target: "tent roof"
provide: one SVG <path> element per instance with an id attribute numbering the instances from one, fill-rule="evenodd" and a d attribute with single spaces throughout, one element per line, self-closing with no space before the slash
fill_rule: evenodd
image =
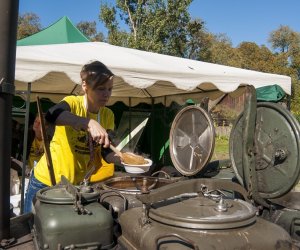
<path id="1" fill-rule="evenodd" d="M 184 94 L 188 94 L 188 98 L 199 100 L 206 96 L 213 100 L 225 93 L 229 93 L 237 90 L 239 86 L 252 85 L 256 88 L 278 84 L 287 94 L 291 94 L 291 78 L 287 76 L 265 73 L 192 60 L 115 46 L 105 43 L 96 42 L 78 43 L 17 47 L 15 80 L 16 78 L 16 90 L 26 90 L 28 81 L 32 83 L 32 92 L 40 96 L 49 98 L 54 101 L 60 100 L 62 95 L 77 94 L 81 91 L 79 73 L 82 66 L 92 60 L 99 60 L 108 66 L 116 76 L 114 80 L 114 87 L 110 105 L 116 101 L 122 101 L 127 104 L 135 105 L 140 102 L 152 102 L 151 98 L 155 98 L 155 102 L 162 102 L 169 105 L 171 101 L 184 102 L 187 98 Z"/>
<path id="2" fill-rule="evenodd" d="M 39 45 L 53 44 L 74 43 L 85 42 L 89 42 L 89 39 L 84 36 L 81 31 L 78 30 L 72 23 L 68 17 L 64 16 L 56 22 L 45 29 L 37 33 L 25 38 L 18 40 L 17 43 L 18 46 Z"/>

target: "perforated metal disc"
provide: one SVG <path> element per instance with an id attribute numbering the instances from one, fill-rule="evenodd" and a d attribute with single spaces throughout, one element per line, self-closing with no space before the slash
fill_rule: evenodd
<path id="1" fill-rule="evenodd" d="M 258 185 L 258 192 L 262 198 L 277 198 L 283 195 L 292 189 L 294 185 L 298 182 L 300 173 L 300 167 L 299 160 L 300 154 L 299 139 L 300 129 L 297 121 L 288 111 L 278 104 L 270 103 L 258 103 L 257 108 L 257 112 L 255 134 L 255 145 L 254 149 L 255 153 L 255 166 Z M 243 142 L 242 136 L 243 130 L 243 118 L 240 114 L 231 132 L 229 145 L 230 156 L 236 176 L 242 185 L 243 181 L 242 146 Z"/>
<path id="2" fill-rule="evenodd" d="M 188 106 L 180 111 L 176 116 L 172 124 L 170 132 L 170 153 L 172 161 L 176 169 L 182 174 L 186 176 L 191 176 L 201 171 L 210 159 L 213 152 L 215 141 L 215 134 L 213 124 L 211 118 L 205 110 L 196 106 Z"/>

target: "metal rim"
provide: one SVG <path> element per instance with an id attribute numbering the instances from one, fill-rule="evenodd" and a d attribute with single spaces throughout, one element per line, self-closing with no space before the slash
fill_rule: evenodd
<path id="1" fill-rule="evenodd" d="M 256 209 L 249 203 L 242 200 L 223 200 L 228 203 L 228 208 L 223 213 L 215 209 L 218 203 L 207 198 L 200 197 L 196 197 L 184 201 L 173 203 L 169 205 L 156 208 L 149 211 L 149 217 L 157 222 L 173 226 L 191 229 L 225 229 L 243 227 L 253 223 L 256 221 Z"/>
<path id="2" fill-rule="evenodd" d="M 298 181 L 300 176 L 300 146 L 299 141 L 300 129 L 297 121 L 288 111 L 278 104 L 270 103 L 257 103 L 257 116 L 255 132 L 256 144 L 258 154 L 255 156 L 256 166 L 256 171 L 258 183 L 258 192 L 262 198 L 278 198 L 290 191 Z M 239 182 L 244 186 L 243 175 L 243 167 L 241 161 L 242 157 L 241 152 L 241 139 L 241 134 L 242 120 L 243 112 L 237 119 L 231 131 L 229 143 L 229 151 L 230 157 L 234 171 Z M 282 163 L 278 164 L 276 155 L 282 153 L 286 158 Z M 266 117 L 272 117 L 272 122 L 268 123 L 271 128 L 267 127 L 263 121 Z M 285 130 L 280 134 L 278 127 L 285 127 Z M 282 139 L 280 141 L 279 139 L 281 135 Z"/>
<path id="3" fill-rule="evenodd" d="M 182 175 L 189 176 L 195 175 L 203 169 L 212 157 L 215 141 L 215 132 L 212 120 L 207 111 L 197 106 L 188 106 L 179 111 L 173 121 L 170 132 L 170 146 L 169 148 L 172 161 L 175 167 Z"/>
<path id="4" fill-rule="evenodd" d="M 36 198 L 42 202 L 46 203 L 57 204 L 73 204 L 74 202 L 75 197 L 66 190 L 65 186 L 54 186 L 52 187 L 47 187 L 40 190 L 36 193 Z M 99 191 L 94 191 L 90 193 L 81 193 L 82 197 L 83 197 L 85 202 L 91 202 L 96 201 L 99 197 Z"/>
<path id="5" fill-rule="evenodd" d="M 158 180 L 158 186 L 160 183 L 166 185 L 175 182 L 174 180 L 167 179 L 163 178 L 147 176 L 144 177 L 140 176 L 135 177 L 127 176 L 123 176 L 121 177 L 115 177 L 110 179 L 106 181 L 102 184 L 102 188 L 105 190 L 113 190 L 118 191 L 122 193 L 129 194 L 140 194 L 141 192 L 140 187 L 142 186 L 137 186 L 138 183 L 142 183 L 143 179 L 145 179 L 145 178 L 151 182 L 147 185 L 152 185 L 155 180 Z M 128 183 L 131 185 L 129 187 L 119 188 L 121 187 L 116 187 L 113 185 L 117 183 L 121 183 L 123 182 Z"/>

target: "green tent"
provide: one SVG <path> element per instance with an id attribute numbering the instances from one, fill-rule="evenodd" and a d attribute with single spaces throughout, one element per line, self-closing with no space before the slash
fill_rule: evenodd
<path id="1" fill-rule="evenodd" d="M 56 22 L 43 30 L 37 33 L 25 38 L 18 40 L 17 43 L 18 46 L 37 45 L 61 44 L 66 43 L 70 43 L 89 42 L 89 39 L 78 30 L 73 24 L 68 17 L 64 16 Z"/>
<path id="2" fill-rule="evenodd" d="M 54 23 L 48 27 L 41 31 L 28 37 L 18 40 L 17 43 L 18 46 L 39 45 L 58 44 L 69 43 L 90 42 L 88 38 L 83 35 L 82 32 L 77 29 L 73 24 L 68 17 L 64 16 Z M 24 113 L 18 111 L 24 109 L 26 106 L 26 101 L 18 95 L 20 93 L 16 93 L 13 100 L 13 113 L 15 117 L 24 117 Z M 42 109 L 45 111 L 54 104 L 49 100 L 41 99 Z M 30 113 L 34 116 L 37 112 L 36 102 L 30 104 Z M 21 96 L 25 96 L 21 92 Z"/>
<path id="3" fill-rule="evenodd" d="M 285 97 L 285 93 L 281 87 L 277 85 L 271 85 L 273 86 L 269 86 L 261 87 L 256 89 L 257 100 L 259 101 L 278 102 L 284 98 Z"/>
<path id="4" fill-rule="evenodd" d="M 39 45 L 58 44 L 69 43 L 90 42 L 88 38 L 80 31 L 76 28 L 67 16 L 64 16 L 54 23 L 48 27 L 43 30 L 28 37 L 18 40 L 17 43 L 18 46 Z M 15 95 L 13 102 L 13 106 L 16 107 L 25 106 L 24 100 L 22 104 L 22 99 Z M 30 105 L 30 112 L 34 114 L 38 111 L 35 104 L 34 105 Z M 47 105 L 45 106 L 49 108 L 49 101 L 46 101 Z M 42 106 L 44 106 L 44 100 L 42 100 Z"/>

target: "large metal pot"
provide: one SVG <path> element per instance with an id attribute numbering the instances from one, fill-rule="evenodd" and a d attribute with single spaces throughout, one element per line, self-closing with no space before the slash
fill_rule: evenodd
<path id="1" fill-rule="evenodd" d="M 196 106 L 188 106 L 181 110 L 176 116 L 172 124 L 170 132 L 170 144 L 169 146 L 171 159 L 177 171 L 182 174 L 182 179 L 187 178 L 184 176 L 194 176 L 198 173 L 202 172 L 211 158 L 215 139 L 215 134 L 212 121 L 207 111 L 200 107 Z M 109 204 L 109 207 L 115 212 L 115 216 L 118 218 L 121 214 L 123 212 L 129 208 L 138 207 L 142 205 L 140 201 L 136 199 L 136 194 L 149 193 L 152 189 L 156 189 L 165 186 L 181 179 L 180 177 L 171 179 L 166 173 L 164 178 L 160 178 L 144 176 L 129 176 L 113 178 L 105 182 L 101 187 L 105 190 L 101 192 L 101 202 Z"/>
<path id="2" fill-rule="evenodd" d="M 140 207 L 142 204 L 136 197 L 137 194 L 148 193 L 152 191 L 150 190 L 156 189 L 161 187 L 175 182 L 181 178 L 172 178 L 164 172 L 166 178 L 156 177 L 152 176 L 160 172 L 156 172 L 151 176 L 129 176 L 115 177 L 110 179 L 106 181 L 102 184 L 102 190 L 100 190 L 100 203 L 109 208 L 114 215 L 115 218 L 119 218 L 120 215 L 126 210 L 130 208 L 136 207 Z"/>
<path id="3" fill-rule="evenodd" d="M 143 204 L 142 207 L 134 208 L 124 212 L 120 218 L 120 223 L 122 230 L 122 234 L 118 239 L 118 245 L 119 249 L 143 249 L 147 250 L 156 249 L 203 249 L 208 250 L 221 249 L 252 249 L 256 250 L 275 249 L 293 249 L 293 244 L 290 236 L 285 230 L 278 226 L 256 216 L 256 209 L 247 199 L 247 192 L 239 185 L 225 180 L 195 179 L 176 183 L 163 187 L 148 194 L 137 195 Z M 223 195 L 222 187 L 227 190 L 230 189 L 241 194 L 246 201 L 228 198 Z"/>

